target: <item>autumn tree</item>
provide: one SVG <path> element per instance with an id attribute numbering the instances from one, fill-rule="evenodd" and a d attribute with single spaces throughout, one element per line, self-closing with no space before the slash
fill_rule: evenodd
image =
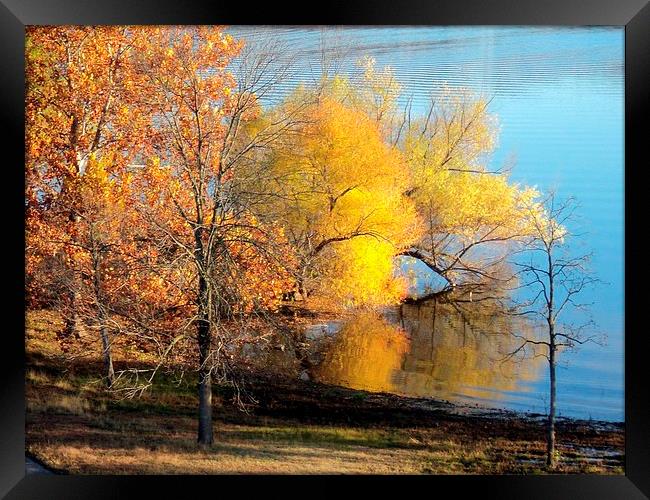
<path id="1" fill-rule="evenodd" d="M 281 228 L 271 221 L 264 223 L 257 218 L 255 207 L 256 196 L 245 188 L 252 184 L 244 179 L 255 171 L 253 160 L 259 149 L 267 147 L 288 124 L 290 116 L 253 128 L 245 126 L 259 115 L 258 99 L 276 80 L 276 68 L 269 61 L 276 55 L 272 52 L 247 53 L 238 62 L 239 74 L 236 80 L 228 67 L 241 53 L 243 45 L 218 27 L 174 28 L 147 28 L 147 38 L 152 41 L 149 51 L 139 54 L 139 69 L 147 80 L 143 96 L 152 109 L 150 158 L 145 169 L 154 184 L 160 186 L 155 203 L 143 197 L 138 208 L 147 224 L 158 234 L 158 240 L 171 242 L 179 262 L 185 262 L 191 277 L 192 288 L 186 295 L 194 307 L 188 328 L 194 328 L 198 350 L 199 398 L 198 443 L 205 446 L 212 444 L 212 376 L 228 368 L 228 345 L 251 311 L 274 307 L 286 286 L 287 268 L 292 260 Z"/>
<path id="2" fill-rule="evenodd" d="M 408 184 L 405 174 L 405 164 L 399 151 L 384 143 L 375 121 L 364 113 L 321 94 L 304 112 L 304 125 L 281 141 L 270 154 L 268 160 L 278 194 L 276 212 L 281 213 L 286 233 L 299 255 L 297 283 L 302 295 L 328 295 L 351 303 L 368 304 L 390 300 L 400 296 L 404 289 L 394 281 L 392 258 L 396 250 L 412 240 L 417 233 L 417 217 L 412 203 L 402 195 Z"/>
<path id="3" fill-rule="evenodd" d="M 568 245 L 572 236 L 569 228 L 577 208 L 576 199 L 558 200 L 555 194 L 551 193 L 539 204 L 531 204 L 527 211 L 530 223 L 534 230 L 525 249 L 526 258 L 515 262 L 521 282 L 517 288 L 527 290 L 528 294 L 513 307 L 513 314 L 524 316 L 541 321 L 541 337 L 519 332 L 513 334 L 519 341 L 519 346 L 510 353 L 509 358 L 517 355 L 532 347 L 537 355 L 541 355 L 548 360 L 549 374 L 549 411 L 547 425 L 547 465 L 552 468 L 556 463 L 555 443 L 556 393 L 556 376 L 557 356 L 563 350 L 573 348 L 586 342 L 602 343 L 602 338 L 588 332 L 594 326 L 592 320 L 577 324 L 563 319 L 571 308 L 575 314 L 586 311 L 589 304 L 579 302 L 579 295 L 599 281 L 588 268 L 590 254 L 576 255 Z"/>
<path id="4" fill-rule="evenodd" d="M 496 140 L 496 126 L 494 117 L 487 112 L 489 102 L 464 91 L 447 92 L 438 100 L 432 100 L 426 115 L 406 123 L 399 141 L 406 157 L 411 174 L 412 183 L 406 194 L 414 201 L 424 222 L 424 235 L 414 246 L 403 250 L 402 255 L 417 258 L 448 282 L 445 291 L 453 291 L 457 294 L 482 293 L 499 285 L 506 285 L 513 275 L 507 264 L 507 257 L 519 247 L 531 230 L 526 220 L 526 207 L 539 195 L 536 191 L 510 182 L 506 173 L 488 169 L 487 164 Z"/>
<path id="5" fill-rule="evenodd" d="M 66 332 L 79 337 L 84 321 L 96 325 L 100 335 L 107 383 L 112 384 L 113 372 L 110 345 L 106 325 L 106 299 L 109 295 L 104 286 L 109 261 L 123 239 L 107 235 L 115 228 L 117 212 L 129 206 L 123 199 L 128 182 L 127 166 L 132 158 L 133 147 L 142 137 L 144 120 L 134 109 L 138 75 L 130 61 L 133 51 L 143 40 L 127 27 L 32 27 L 27 30 L 26 58 L 26 256 L 28 291 L 41 291 L 47 286 L 59 289 L 57 300 L 66 318 Z M 52 275 L 43 272 L 43 266 L 57 271 Z"/>
<path id="6" fill-rule="evenodd" d="M 115 332 L 155 342 L 164 356 L 194 328 L 198 345 L 200 418 L 199 443 L 211 443 L 211 375 L 224 364 L 231 329 L 222 324 L 275 305 L 281 292 L 289 287 L 286 281 L 293 259 L 281 227 L 271 221 L 261 223 L 258 215 L 265 196 L 245 181 L 261 172 L 254 159 L 294 122 L 290 112 L 271 122 L 246 127 L 259 113 L 258 100 L 283 78 L 289 66 L 272 43 L 253 52 L 216 27 L 65 27 L 29 29 L 27 45 L 27 186 L 26 197 L 28 289 L 37 296 L 58 282 L 59 309 L 69 319 L 67 331 L 78 334 L 84 322 L 96 326 L 101 335 L 108 383 L 112 385 L 113 375 L 108 323 Z M 134 394 L 151 383 L 155 368 L 143 386 L 114 388 Z M 230 65 L 237 77 L 225 68 Z"/>
<path id="7" fill-rule="evenodd" d="M 328 74 L 313 91 L 322 102 L 328 101 L 365 117 L 376 127 L 375 135 L 393 154 L 394 176 L 400 179 L 392 185 L 401 187 L 402 206 L 415 208 L 419 229 L 410 233 L 418 238 L 403 239 L 394 247 L 395 255 L 418 259 L 446 281 L 447 285 L 441 293 L 455 292 L 454 296 L 461 298 L 480 293 L 502 289 L 513 279 L 513 271 L 508 264 L 508 256 L 519 248 L 531 229 L 527 224 L 525 207 L 539 195 L 535 190 L 512 183 L 505 170 L 493 170 L 487 166 L 497 138 L 496 118 L 488 112 L 489 101 L 462 89 L 443 88 L 421 115 L 415 112 L 412 98 L 403 99 L 401 85 L 390 67 L 379 69 L 372 57 L 360 60 L 358 73 L 353 81 L 343 74 Z"/>

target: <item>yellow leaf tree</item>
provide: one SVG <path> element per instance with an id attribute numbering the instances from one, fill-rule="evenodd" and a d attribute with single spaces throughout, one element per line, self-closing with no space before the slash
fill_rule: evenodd
<path id="1" fill-rule="evenodd" d="M 365 113 L 327 97 L 321 97 L 304 112 L 305 125 L 285 139 L 270 155 L 269 169 L 273 172 L 279 194 L 276 209 L 282 216 L 286 231 L 300 258 L 298 286 L 303 295 L 328 296 L 355 305 L 391 302 L 399 298 L 405 289 L 393 276 L 393 257 L 397 250 L 415 240 L 419 225 L 414 204 L 403 195 L 409 184 L 405 162 L 400 152 L 384 142 L 376 122 Z"/>
<path id="2" fill-rule="evenodd" d="M 424 235 L 416 244 L 400 253 L 418 259 L 447 280 L 446 290 L 462 290 L 466 293 L 485 292 L 509 281 L 512 277 L 506 262 L 508 256 L 524 239 L 531 229 L 526 216 L 526 209 L 538 196 L 538 191 L 511 183 L 506 173 L 490 171 L 487 165 L 496 140 L 496 119 L 487 112 L 488 102 L 465 91 L 447 91 L 439 102 L 432 102 L 427 115 L 408 124 L 399 145 L 407 159 L 412 183 L 406 193 L 415 204 L 423 222 Z"/>

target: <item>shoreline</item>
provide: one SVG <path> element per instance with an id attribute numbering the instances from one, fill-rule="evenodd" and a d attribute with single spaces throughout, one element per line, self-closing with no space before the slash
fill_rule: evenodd
<path id="1" fill-rule="evenodd" d="M 416 397 L 388 392 L 378 392 L 337 385 L 333 385 L 315 381 L 296 380 L 286 377 L 268 376 L 258 375 L 251 379 L 253 386 L 266 385 L 277 389 L 293 387 L 296 392 L 313 393 L 321 392 L 328 394 L 336 393 L 344 399 L 352 398 L 372 402 L 374 407 L 381 406 L 388 408 L 423 410 L 455 417 L 479 418 L 496 420 L 501 419 L 517 420 L 533 424 L 544 424 L 548 416 L 542 413 L 512 410 L 512 409 L 459 402 L 429 397 Z M 615 431 L 624 428 L 626 422 L 582 418 L 570 416 L 556 416 L 556 424 L 570 426 L 588 426 L 606 431 Z"/>
<path id="2" fill-rule="evenodd" d="M 291 330 L 297 327 L 303 329 L 305 333 L 293 333 L 293 344 L 303 344 L 302 349 L 295 349 L 297 358 L 308 367 L 305 371 L 311 381 L 313 376 L 311 368 L 319 363 L 312 361 L 314 357 L 318 358 L 323 349 L 322 342 L 332 339 L 340 328 L 336 323 L 344 323 L 355 315 L 327 313 L 324 314 L 320 311 L 297 307 L 302 314 L 292 319 L 297 322 L 291 326 Z M 536 420 L 548 418 L 547 413 L 533 410 L 522 410 L 469 401 L 462 393 L 456 401 L 439 398 L 435 396 L 413 396 L 406 393 L 393 392 L 384 393 L 415 400 L 431 400 L 454 405 L 460 411 L 490 414 L 510 414 L 517 418 L 525 418 Z M 624 420 L 610 420 L 569 415 L 556 415 L 556 420 L 567 420 L 579 422 L 587 422 L 604 427 L 610 425 L 615 427 L 624 425 Z M 390 321 L 390 316 L 394 307 L 390 306 L 379 314 Z M 421 300 L 415 297 L 403 303 L 417 303 Z M 351 386 L 340 386 L 351 390 L 366 391 L 362 388 L 356 389 Z M 286 306 L 285 312 L 292 306 Z M 407 338 L 411 338 L 407 332 Z M 300 321 L 295 320 L 300 317 Z"/>
<path id="3" fill-rule="evenodd" d="M 544 466 L 545 440 L 545 416 L 430 399 L 364 391 L 260 371 L 246 379 L 245 388 L 256 401 L 243 413 L 233 400 L 233 387 L 215 384 L 213 388 L 215 443 L 208 451 L 196 448 L 196 417 L 197 399 L 195 374 L 187 371 L 179 381 L 179 373 L 162 372 L 153 387 L 139 398 L 125 399 L 105 390 L 97 376 L 101 369 L 101 358 L 85 358 L 71 365 L 64 363 L 58 348 L 52 341 L 52 323 L 42 318 L 42 323 L 28 325 L 26 371 L 26 453 L 51 470 L 65 474 L 463 474 L 531 474 L 562 473 L 624 474 L 625 454 L 624 424 L 559 417 L 557 424 L 557 441 L 561 458 L 556 469 L 549 471 Z M 116 370 L 126 366 L 126 358 L 116 359 Z"/>
<path id="4" fill-rule="evenodd" d="M 460 473 L 465 474 L 510 473 L 535 474 L 550 472 L 624 474 L 624 429 L 622 424 L 559 418 L 556 427 L 561 458 L 557 470 L 546 471 L 543 464 L 545 422 L 537 418 L 508 411 L 476 411 L 447 402 L 354 390 L 307 381 L 284 380 L 260 377 L 249 381 L 249 389 L 258 402 L 245 414 L 231 402 L 231 388 L 215 386 L 215 443 L 209 451 L 199 451 L 195 446 L 194 400 L 182 391 L 175 394 L 159 391 L 139 400 L 106 401 L 100 410 L 68 411 L 37 410 L 28 412 L 27 451 L 47 467 L 65 474 L 115 473 L 120 474 L 178 473 L 187 474 L 273 473 L 286 474 L 335 473 Z M 373 461 L 377 455 L 382 465 L 374 472 Z M 286 456 L 303 458 L 286 462 Z"/>

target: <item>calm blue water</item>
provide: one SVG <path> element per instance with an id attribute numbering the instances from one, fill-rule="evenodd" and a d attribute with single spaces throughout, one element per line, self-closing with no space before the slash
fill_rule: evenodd
<path id="1" fill-rule="evenodd" d="M 484 27 L 385 27 L 328 29 L 233 27 L 229 31 L 254 43 L 272 38 L 285 44 L 285 54 L 295 58 L 295 71 L 267 98 L 266 103 L 278 101 L 301 81 L 316 81 L 320 74 L 320 48 L 323 37 L 328 46 L 343 54 L 343 71 L 352 71 L 356 60 L 365 55 L 375 57 L 378 66 L 391 65 L 404 86 L 404 98 L 413 94 L 415 106 L 424 107 L 432 94 L 438 93 L 443 85 L 466 87 L 493 98 L 490 111 L 498 115 L 501 130 L 498 148 L 492 158 L 492 165 L 497 167 L 515 159 L 511 179 L 543 189 L 555 188 L 560 196 L 574 195 L 580 202 L 582 219 L 576 229 L 587 234 L 581 235 L 579 252 L 594 250 L 593 267 L 605 284 L 584 295 L 585 300 L 593 302 L 593 318 L 608 338 L 607 346 L 584 345 L 578 352 L 566 354 L 558 375 L 558 405 L 560 415 L 620 421 L 624 419 L 624 266 L 624 218 L 624 30 L 620 28 Z M 510 408 L 528 411 L 546 411 L 547 372 L 541 371 L 539 380 L 525 383 L 526 389 L 516 393 L 502 395 L 501 404 Z"/>

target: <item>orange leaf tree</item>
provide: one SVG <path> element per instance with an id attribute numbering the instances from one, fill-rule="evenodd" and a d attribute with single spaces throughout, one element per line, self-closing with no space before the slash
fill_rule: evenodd
<path id="1" fill-rule="evenodd" d="M 199 407 L 198 443 L 207 446 L 213 441 L 212 425 L 211 380 L 214 372 L 222 374 L 228 369 L 229 347 L 241 325 L 235 323 L 251 312 L 273 307 L 289 276 L 286 265 L 291 263 L 289 248 L 281 230 L 273 223 L 262 224 L 256 216 L 254 208 L 255 197 L 243 189 L 242 175 L 250 175 L 250 169 L 244 167 L 259 147 L 265 147 L 278 131 L 271 127 L 265 127 L 253 133 L 243 134 L 244 125 L 259 114 L 255 93 L 259 78 L 235 79 L 228 67 L 242 49 L 242 43 L 234 40 L 219 27 L 169 28 L 145 28 L 150 43 L 148 50 L 139 54 L 137 64 L 146 81 L 143 98 L 151 109 L 150 139 L 151 151 L 146 170 L 149 187 L 144 190 L 138 209 L 161 242 L 171 242 L 177 254 L 177 262 L 191 274 L 191 290 L 186 291 L 193 308 L 190 325 L 195 333 L 198 347 Z"/>
<path id="2" fill-rule="evenodd" d="M 129 27 L 32 27 L 27 30 L 26 52 L 26 220 L 28 292 L 39 292 L 46 288 L 58 290 L 54 296 L 67 319 L 66 332 L 79 335 L 85 323 L 97 329 L 100 335 L 108 385 L 113 382 L 113 367 L 107 325 L 109 290 L 104 288 L 110 267 L 107 263 L 126 239 L 118 230 L 127 214 L 130 178 L 127 167 L 136 151 L 131 145 L 139 143 L 146 121 L 137 110 L 135 98 L 139 87 L 138 73 L 132 62 L 132 55 L 144 39 Z"/>

